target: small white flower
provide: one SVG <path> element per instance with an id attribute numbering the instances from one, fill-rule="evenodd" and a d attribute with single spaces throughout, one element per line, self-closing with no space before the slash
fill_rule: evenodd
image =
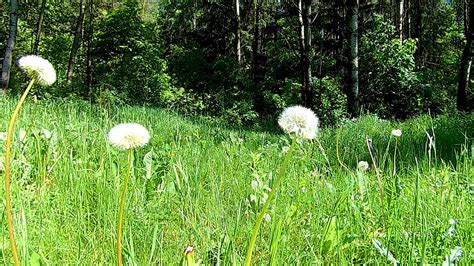
<path id="1" fill-rule="evenodd" d="M 401 129 L 395 129 L 391 131 L 391 135 L 395 137 L 401 137 L 402 133 Z"/>
<path id="2" fill-rule="evenodd" d="M 267 200 L 268 198 L 268 194 L 267 193 L 263 193 L 263 194 L 261 201 L 263 205 Z"/>
<path id="3" fill-rule="evenodd" d="M 6 140 L 7 132 L 0 132 L 0 141 L 5 141 Z"/>
<path id="4" fill-rule="evenodd" d="M 357 169 L 363 172 L 367 171 L 369 169 L 369 165 L 367 161 L 359 161 L 358 164 L 357 168 L 359 168 Z"/>
<path id="5" fill-rule="evenodd" d="M 25 143 L 26 141 L 26 136 L 27 134 L 25 130 L 24 129 L 20 129 L 19 132 L 19 138 L 20 142 Z"/>
<path id="6" fill-rule="evenodd" d="M 267 213 L 265 213 L 264 218 L 265 222 L 270 222 L 271 220 L 271 216 Z"/>
<path id="7" fill-rule="evenodd" d="M 146 128 L 139 124 L 133 123 L 126 123 L 124 124 L 120 124 L 114 127 L 109 131 L 108 138 L 110 144 L 124 150 L 134 148 L 141 147 L 145 145 L 149 142 L 150 138 L 150 134 Z"/>
<path id="8" fill-rule="evenodd" d="M 18 64 L 20 68 L 24 70 L 31 78 L 37 79 L 38 83 L 45 86 L 49 86 L 53 84 L 56 80 L 56 72 L 54 68 L 51 63 L 47 60 L 35 55 L 26 55 L 28 56 L 23 56 L 18 60 Z"/>
<path id="9" fill-rule="evenodd" d="M 288 134 L 295 134 L 299 137 L 306 139 L 314 139 L 318 131 L 319 124 L 319 120 L 317 116 L 310 109 L 300 106 L 293 106 L 285 109 L 280 116 L 278 120 L 279 126 Z"/>
<path id="10" fill-rule="evenodd" d="M 257 198 L 255 195 L 251 194 L 250 197 L 250 201 L 252 202 L 256 202 Z"/>
<path id="11" fill-rule="evenodd" d="M 42 130 L 41 128 L 42 137 L 46 139 L 50 139 L 51 138 L 53 133 L 52 132 L 48 130 L 43 128 Z"/>
<path id="12" fill-rule="evenodd" d="M 282 153 L 285 154 L 289 151 L 289 147 L 288 146 L 284 146 L 282 149 Z"/>
<path id="13" fill-rule="evenodd" d="M 259 186 L 259 182 L 257 180 L 253 180 L 252 179 L 251 184 L 252 189 L 256 190 Z"/>

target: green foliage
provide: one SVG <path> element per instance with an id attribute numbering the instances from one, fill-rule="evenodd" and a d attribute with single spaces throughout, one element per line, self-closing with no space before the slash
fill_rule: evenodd
<path id="1" fill-rule="evenodd" d="M 110 12 L 104 11 L 96 29 L 96 36 L 94 40 L 93 56 L 96 61 L 95 80 L 96 82 L 94 96 L 99 99 L 103 88 L 114 91 L 114 95 L 125 103 L 140 104 L 146 103 L 151 104 L 161 104 L 160 92 L 172 90 L 170 76 L 166 73 L 167 67 L 166 61 L 161 58 L 161 51 L 158 37 L 152 24 L 144 22 L 140 19 L 137 1 L 126 1 L 121 5 Z"/>
<path id="2" fill-rule="evenodd" d="M 329 77 L 325 77 L 320 79 L 316 78 L 312 78 L 312 86 L 315 91 L 317 95 L 314 100 L 314 101 L 318 103 L 314 108 L 316 113 L 320 119 L 322 125 L 336 125 L 340 123 L 342 119 L 346 116 L 346 102 L 347 104 L 346 96 L 341 89 L 342 85 L 339 81 L 334 78 Z"/>
<path id="3" fill-rule="evenodd" d="M 176 78 L 178 85 L 185 89 L 178 90 L 174 100 L 170 92 L 167 98 L 177 104 L 184 97 L 188 106 L 183 106 L 185 111 L 197 111 L 205 114 L 222 117 L 225 120 L 234 125 L 247 124 L 254 121 L 258 116 L 255 109 L 249 82 L 245 76 L 246 72 L 242 71 L 236 61 L 232 58 L 226 57 L 222 57 L 212 60 L 205 57 L 204 50 L 198 49 L 192 49 L 186 50 L 181 47 L 173 46 L 172 50 L 173 54 L 170 61 L 170 73 Z"/>
<path id="4" fill-rule="evenodd" d="M 432 114 L 449 113 L 455 110 L 458 81 L 458 74 L 460 67 L 460 59 L 465 40 L 464 39 L 464 28 L 462 23 L 456 21 L 456 12 L 451 6 L 443 5 L 436 9 L 434 16 L 435 20 L 427 22 L 425 34 L 427 38 L 418 45 L 427 51 L 426 59 L 427 63 L 422 62 L 420 65 L 420 84 L 423 88 L 425 94 L 424 103 L 425 107 L 429 109 Z M 427 41 L 432 39 L 435 39 L 430 43 Z"/>
<path id="5" fill-rule="evenodd" d="M 360 91 L 363 108 L 364 110 L 376 113 L 383 117 L 398 118 L 407 118 L 420 113 L 423 107 L 422 105 L 423 93 L 418 83 L 419 78 L 415 70 L 414 54 L 416 49 L 416 41 L 410 39 L 406 40 L 402 43 L 397 39 L 393 38 L 394 32 L 394 27 L 385 21 L 379 16 L 375 16 L 371 31 L 367 33 L 361 38 L 360 83 Z"/>

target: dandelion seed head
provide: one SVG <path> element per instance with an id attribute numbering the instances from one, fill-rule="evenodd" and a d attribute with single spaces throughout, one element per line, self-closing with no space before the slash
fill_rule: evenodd
<path id="1" fill-rule="evenodd" d="M 391 131 L 391 135 L 395 137 L 401 137 L 402 133 L 401 129 L 395 129 Z"/>
<path id="2" fill-rule="evenodd" d="M 149 142 L 150 138 L 150 134 L 146 128 L 139 124 L 133 123 L 124 123 L 113 127 L 109 132 L 108 137 L 110 144 L 118 148 L 126 150 L 133 148 L 141 147 L 145 145 Z"/>
<path id="3" fill-rule="evenodd" d="M 53 84 L 56 80 L 56 72 L 54 68 L 51 63 L 47 60 L 35 55 L 28 55 L 20 57 L 17 62 L 20 68 L 24 70 L 30 77 L 37 79 L 38 83 L 44 86 L 49 86 Z"/>
<path id="4" fill-rule="evenodd" d="M 314 139 L 318 133 L 319 121 L 318 117 L 310 109 L 300 106 L 293 106 L 285 109 L 281 114 L 278 121 L 279 126 L 288 134 L 295 134 L 299 137 L 306 139 Z"/>
<path id="5" fill-rule="evenodd" d="M 0 132 L 0 141 L 5 141 L 6 140 L 7 132 Z"/>
<path id="6" fill-rule="evenodd" d="M 358 164 L 357 168 L 359 168 L 357 169 L 363 172 L 367 171 L 369 169 L 369 165 L 367 161 L 359 161 Z"/>

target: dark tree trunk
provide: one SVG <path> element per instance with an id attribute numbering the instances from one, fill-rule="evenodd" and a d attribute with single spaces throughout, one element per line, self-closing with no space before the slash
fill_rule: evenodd
<path id="1" fill-rule="evenodd" d="M 79 10 L 79 14 L 76 25 L 73 43 L 72 46 L 69 58 L 67 72 L 67 83 L 71 84 L 73 77 L 73 73 L 75 61 L 75 58 L 80 45 L 82 32 L 83 30 L 84 10 L 85 6 L 84 5 L 84 0 L 81 0 L 79 6 L 80 4 Z"/>
<path id="2" fill-rule="evenodd" d="M 348 26 L 350 34 L 349 33 L 350 53 L 349 62 L 348 66 L 349 66 L 350 79 L 347 97 L 347 103 L 348 113 L 350 117 L 358 117 L 360 109 L 359 90 L 359 81 L 358 58 L 358 22 L 359 4 L 359 0 L 350 0 L 348 8 L 348 20 L 349 24 Z"/>
<path id="3" fill-rule="evenodd" d="M 35 35 L 35 40 L 32 53 L 36 55 L 38 54 L 40 39 L 42 29 L 42 25 L 45 11 L 47 0 L 43 0 L 41 4 L 40 12 L 37 24 Z"/>
<path id="4" fill-rule="evenodd" d="M 2 87 L 3 93 L 6 93 L 8 89 L 10 78 L 10 73 L 12 61 L 13 53 L 17 31 L 18 15 L 17 11 L 18 9 L 18 5 L 16 0 L 10 0 L 11 7 L 10 14 L 10 26 L 9 37 L 7 43 L 5 54 L 2 66 L 2 73 L 1 77 Z"/>
<path id="5" fill-rule="evenodd" d="M 422 53 L 421 38 L 422 16 L 421 3 L 420 5 L 421 0 L 414 0 L 413 4 L 412 5 L 412 25 L 411 29 L 412 29 L 411 37 L 415 39 L 417 39 L 417 48 L 415 54 L 415 59 L 418 59 L 417 60 L 421 58 Z"/>
<path id="6" fill-rule="evenodd" d="M 469 5 L 465 5 L 466 10 L 468 7 L 467 17 L 465 17 L 465 29 L 466 43 L 463 52 L 461 60 L 457 96 L 457 107 L 458 111 L 462 112 L 467 111 L 468 107 L 467 98 L 467 91 L 469 87 L 470 81 L 470 76 L 472 61 L 473 51 L 472 47 L 474 35 L 474 1 L 470 1 Z"/>

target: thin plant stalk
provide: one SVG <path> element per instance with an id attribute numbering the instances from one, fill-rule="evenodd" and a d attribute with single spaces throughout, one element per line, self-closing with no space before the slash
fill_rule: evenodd
<path id="1" fill-rule="evenodd" d="M 367 138 L 366 141 L 367 146 L 368 148 L 369 154 L 371 158 L 373 166 L 375 170 L 377 177 L 379 190 L 380 196 L 380 202 L 381 206 L 382 216 L 384 219 L 384 227 L 386 224 L 386 218 L 384 208 L 385 210 L 384 195 L 382 180 L 382 177 L 380 171 L 381 170 L 377 167 L 376 160 L 372 152 L 371 145 L 371 140 Z"/>
<path id="2" fill-rule="evenodd" d="M 397 170 L 396 165 L 396 161 L 397 147 L 398 141 L 396 138 L 394 148 L 393 164 L 393 176 L 395 176 L 397 171 L 396 168 Z"/>
<path id="3" fill-rule="evenodd" d="M 294 136 L 290 147 L 279 170 L 278 175 L 274 182 L 273 181 L 272 187 L 267 199 L 260 212 L 257 218 L 256 224 L 255 224 L 250 242 L 247 251 L 245 262 L 245 266 L 251 266 L 251 259 L 253 250 L 259 230 L 265 214 L 269 206 L 271 201 L 275 194 L 277 189 L 280 184 L 288 166 L 291 156 L 295 148 L 296 144 L 296 136 Z"/>
<path id="4" fill-rule="evenodd" d="M 13 137 L 13 133 L 16 120 L 20 110 L 24 102 L 36 79 L 32 78 L 27 88 L 24 92 L 17 104 L 8 125 L 6 140 L 5 163 L 5 209 L 10 243 L 12 251 L 12 255 L 15 265 L 19 266 L 20 264 L 18 253 L 15 240 L 13 222 L 11 207 L 11 195 L 10 191 L 11 179 L 11 149 Z"/>
<path id="5" fill-rule="evenodd" d="M 122 185 L 121 190 L 119 202 L 118 218 L 117 225 L 117 265 L 121 266 L 122 264 L 122 250 L 121 246 L 122 230 L 123 216 L 123 212 L 125 204 L 126 194 L 128 184 L 131 173 L 133 162 L 133 149 L 129 149 L 128 156 L 128 166 L 124 181 Z"/>

